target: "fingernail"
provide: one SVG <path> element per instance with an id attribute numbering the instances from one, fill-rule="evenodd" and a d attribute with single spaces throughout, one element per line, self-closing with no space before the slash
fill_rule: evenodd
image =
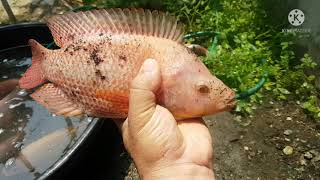
<path id="1" fill-rule="evenodd" d="M 152 72 L 154 71 L 156 67 L 156 62 L 157 64 L 156 60 L 152 59 L 147 59 L 143 64 L 142 68 L 141 68 L 143 73 L 147 73 Z"/>

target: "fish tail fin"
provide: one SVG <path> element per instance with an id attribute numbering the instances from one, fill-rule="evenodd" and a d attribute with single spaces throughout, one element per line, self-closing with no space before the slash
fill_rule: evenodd
<path id="1" fill-rule="evenodd" d="M 47 49 L 40 44 L 36 41 L 32 39 L 29 40 L 29 45 L 31 46 L 32 54 L 32 65 L 28 69 L 24 75 L 19 81 L 19 84 L 20 88 L 29 89 L 33 88 L 44 83 L 45 81 L 45 79 L 41 63 L 44 58 Z"/>

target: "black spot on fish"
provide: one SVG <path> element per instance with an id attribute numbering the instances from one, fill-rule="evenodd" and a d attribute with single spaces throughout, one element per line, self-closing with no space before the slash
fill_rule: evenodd
<path id="1" fill-rule="evenodd" d="M 100 58 L 98 54 L 98 50 L 94 49 L 91 53 L 90 56 L 90 60 L 91 58 L 92 62 L 93 60 L 96 66 L 100 64 L 102 61 L 103 63 L 103 59 Z"/>
<path id="2" fill-rule="evenodd" d="M 67 52 L 71 54 L 72 55 L 73 55 L 74 47 L 74 45 L 72 44 L 68 46 L 64 51 L 65 52 Z"/>
<path id="3" fill-rule="evenodd" d="M 65 52 L 67 52 L 71 49 L 69 48 L 73 45 L 69 45 L 64 51 Z"/>
<path id="4" fill-rule="evenodd" d="M 100 42 L 103 43 L 108 42 L 106 43 L 111 44 L 111 35 L 108 35 L 104 37 L 104 39 L 105 41 Z"/>
<path id="5" fill-rule="evenodd" d="M 125 61 L 126 62 L 127 61 L 127 57 L 123 55 L 119 55 L 119 59 Z"/>
<path id="6" fill-rule="evenodd" d="M 83 48 L 80 46 L 76 46 L 72 49 L 75 51 L 78 51 Z"/>
<path id="7" fill-rule="evenodd" d="M 106 77 L 102 75 L 100 70 L 97 69 L 95 72 L 96 76 L 98 76 L 101 80 L 105 80 L 106 78 Z"/>
<path id="8" fill-rule="evenodd" d="M 76 93 L 73 91 L 71 91 L 70 96 L 75 97 L 76 97 Z"/>
<path id="9" fill-rule="evenodd" d="M 220 94 L 221 94 L 226 90 L 228 89 L 224 88 L 221 92 L 220 90 Z"/>
<path id="10" fill-rule="evenodd" d="M 103 36 L 103 33 L 100 33 L 99 36 Z"/>
<path id="11" fill-rule="evenodd" d="M 76 46 L 72 44 L 68 46 L 64 51 L 65 52 L 69 52 L 69 53 L 81 50 L 82 49 L 85 51 L 87 51 L 87 48 L 83 47 L 78 45 L 79 46 Z"/>

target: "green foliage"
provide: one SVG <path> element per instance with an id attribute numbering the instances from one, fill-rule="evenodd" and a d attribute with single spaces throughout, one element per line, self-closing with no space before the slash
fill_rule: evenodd
<path id="1" fill-rule="evenodd" d="M 312 114 L 315 119 L 320 119 L 320 109 L 318 103 L 318 98 L 315 96 L 310 96 L 307 101 L 303 103 L 302 107 L 306 110 L 311 114 Z"/>

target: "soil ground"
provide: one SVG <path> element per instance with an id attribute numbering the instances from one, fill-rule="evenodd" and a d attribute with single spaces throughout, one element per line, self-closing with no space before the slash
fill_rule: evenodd
<path id="1" fill-rule="evenodd" d="M 206 117 L 205 121 L 211 133 L 214 140 L 214 169 L 217 180 L 243 180 L 247 179 L 260 180 L 278 179 L 291 180 L 295 179 L 308 180 L 320 180 L 320 124 L 309 118 L 303 113 L 301 108 L 294 102 L 271 102 L 257 108 L 255 115 L 246 118 L 234 115 L 230 113 L 222 113 L 215 116 Z M 126 154 L 122 154 L 123 158 L 122 162 L 131 163 L 128 169 L 124 169 L 125 180 L 134 180 L 139 179 L 136 169 Z M 286 146 L 290 146 L 293 150 L 291 155 L 289 147 L 288 156 L 283 151 Z"/>

